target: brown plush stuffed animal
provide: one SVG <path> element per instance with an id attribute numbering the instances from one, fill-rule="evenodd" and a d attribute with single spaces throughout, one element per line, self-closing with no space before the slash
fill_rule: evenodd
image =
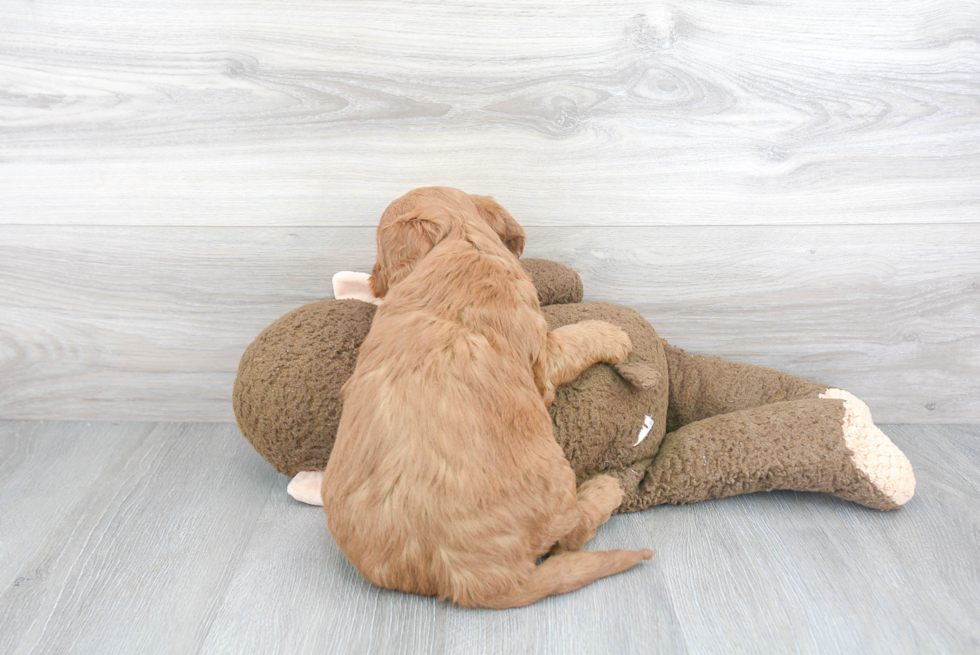
<path id="1" fill-rule="evenodd" d="M 602 320 L 621 326 L 632 339 L 633 351 L 620 365 L 596 364 L 557 391 L 551 411 L 556 437 L 581 480 L 601 472 L 619 478 L 625 493 L 619 512 L 631 512 L 666 503 L 676 504 L 777 489 L 826 492 L 878 510 L 896 509 L 912 498 L 915 483 L 911 465 L 902 452 L 873 423 L 867 405 L 847 392 L 763 367 L 689 354 L 663 341 L 643 317 L 628 307 L 605 303 L 582 303 L 582 282 L 574 270 L 551 261 L 529 259 L 521 261 L 535 283 L 550 329 L 584 320 Z M 342 407 L 341 388 L 353 371 L 359 347 L 370 327 L 377 300 L 370 295 L 366 274 L 340 273 L 334 279 L 336 298 L 303 306 L 278 319 L 254 340 L 242 357 L 234 390 L 234 407 L 241 433 L 276 470 L 293 478 L 288 491 L 301 501 L 320 505 L 320 482 L 336 433 Z"/>

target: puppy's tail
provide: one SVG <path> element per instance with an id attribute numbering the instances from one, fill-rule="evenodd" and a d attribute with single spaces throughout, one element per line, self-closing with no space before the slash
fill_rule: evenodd
<path id="1" fill-rule="evenodd" d="M 623 572 L 641 561 L 650 559 L 655 553 L 651 550 L 619 550 L 606 551 L 578 551 L 564 552 L 550 557 L 536 567 L 522 586 L 492 597 L 460 599 L 459 604 L 464 606 L 497 609 L 526 606 L 547 596 L 574 591 L 598 579 Z"/>

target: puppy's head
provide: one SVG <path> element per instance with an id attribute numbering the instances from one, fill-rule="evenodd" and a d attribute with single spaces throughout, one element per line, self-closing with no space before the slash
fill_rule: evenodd
<path id="1" fill-rule="evenodd" d="M 458 238 L 464 237 L 468 230 L 467 225 L 485 225 L 479 231 L 491 230 L 515 257 L 521 257 L 525 242 L 525 231 L 505 209 L 488 196 L 470 195 L 456 189 L 444 187 L 427 187 L 411 191 L 389 205 L 382 217 L 377 236 L 378 249 L 376 262 L 370 280 L 371 291 L 376 297 L 383 298 L 390 287 L 407 277 L 423 257 L 442 240 L 454 234 Z"/>
<path id="2" fill-rule="evenodd" d="M 377 257 L 370 279 L 370 288 L 374 296 L 382 298 L 386 295 L 390 287 L 407 277 L 423 257 L 452 231 L 455 222 L 452 216 L 445 208 L 429 205 L 387 219 L 383 218 L 378 230 L 377 239 Z"/>
<path id="3" fill-rule="evenodd" d="M 469 198 L 475 205 L 479 214 L 499 237 L 503 243 L 516 257 L 520 257 L 524 249 L 526 237 L 525 231 L 510 214 L 507 210 L 489 196 L 484 196 L 469 194 Z"/>

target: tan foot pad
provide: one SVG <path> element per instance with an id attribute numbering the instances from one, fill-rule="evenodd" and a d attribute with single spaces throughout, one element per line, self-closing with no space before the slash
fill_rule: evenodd
<path id="1" fill-rule="evenodd" d="M 879 429 L 873 423 L 870 411 L 864 402 L 842 389 L 830 388 L 820 398 L 843 400 L 845 409 L 845 415 L 842 422 L 845 444 L 853 454 L 851 459 L 856 468 L 865 474 L 876 489 L 896 505 L 900 506 L 906 503 L 914 495 L 915 481 L 911 464 L 902 451 Z"/>
<path id="2" fill-rule="evenodd" d="M 318 506 L 322 506 L 321 486 L 323 477 L 323 471 L 303 471 L 296 474 L 289 483 L 287 487 L 287 493 L 295 499 L 306 504 Z"/>

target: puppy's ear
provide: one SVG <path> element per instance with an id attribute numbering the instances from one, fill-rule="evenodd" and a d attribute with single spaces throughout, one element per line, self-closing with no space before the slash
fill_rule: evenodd
<path id="1" fill-rule="evenodd" d="M 382 300 L 387 293 L 389 286 L 388 281 L 388 277 L 383 266 L 381 266 L 380 262 L 376 262 L 372 269 L 372 272 L 369 278 L 369 288 L 372 295 Z"/>
<path id="2" fill-rule="evenodd" d="M 524 250 L 526 235 L 524 230 L 506 210 L 490 196 L 483 196 L 470 194 L 470 198 L 476 206 L 480 214 L 499 237 L 506 247 L 519 258 Z"/>
<path id="3" fill-rule="evenodd" d="M 424 207 L 398 216 L 389 220 L 383 220 L 378 230 L 377 241 L 378 246 L 377 259 L 370 278 L 370 288 L 375 297 L 383 298 L 390 288 L 409 275 L 418 263 L 431 249 L 448 235 L 453 225 L 453 220 L 447 211 L 438 207 Z"/>

